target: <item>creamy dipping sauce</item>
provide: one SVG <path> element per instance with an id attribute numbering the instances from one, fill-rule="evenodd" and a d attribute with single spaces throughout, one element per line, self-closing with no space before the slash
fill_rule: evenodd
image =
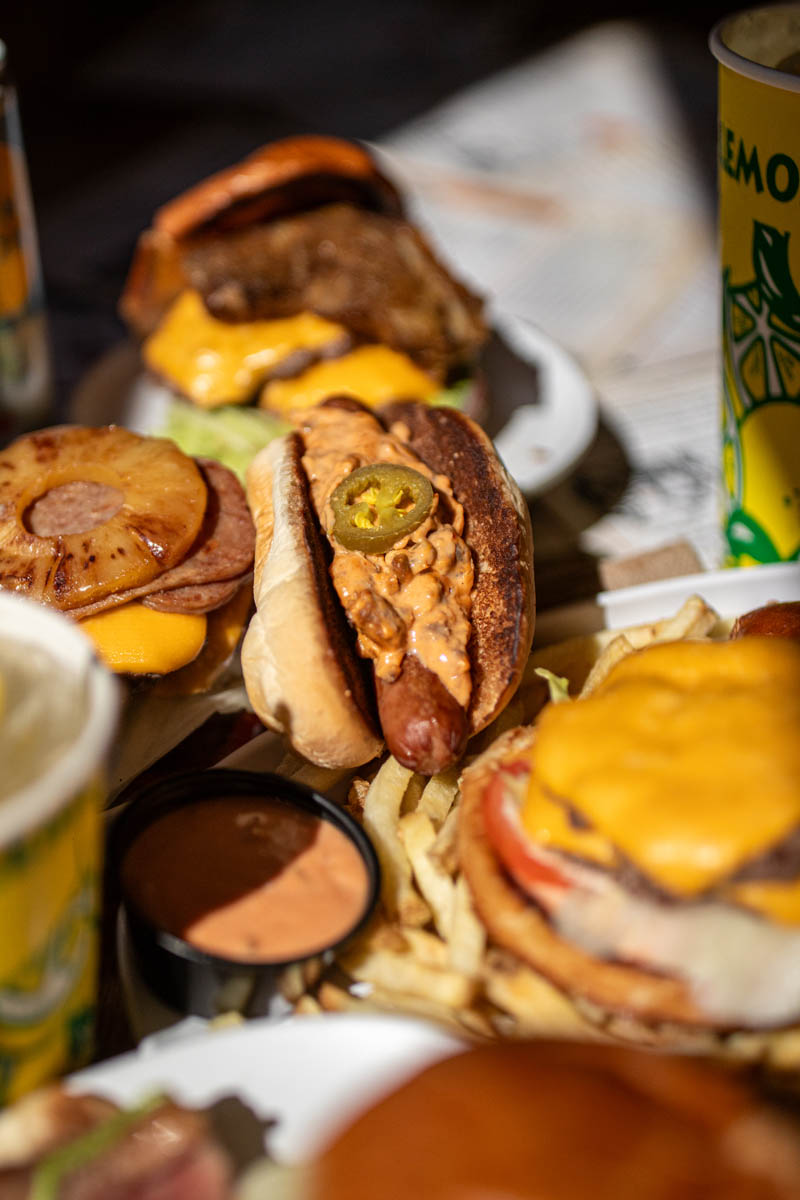
<path id="1" fill-rule="evenodd" d="M 122 860 L 122 885 L 127 896 L 145 918 L 202 951 L 235 961 L 290 961 L 312 955 L 339 941 L 355 926 L 365 911 L 369 888 L 368 870 L 358 849 L 334 824 L 279 800 L 237 796 L 204 799 L 178 808 L 155 820 L 136 837 Z"/>

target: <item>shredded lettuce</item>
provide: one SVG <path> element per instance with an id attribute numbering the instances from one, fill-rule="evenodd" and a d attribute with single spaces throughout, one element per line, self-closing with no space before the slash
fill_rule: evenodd
<path id="1" fill-rule="evenodd" d="M 473 385 L 473 380 L 469 378 L 464 378 L 448 388 L 443 389 L 433 395 L 429 402 L 435 406 L 455 408 L 461 410 L 465 408 L 468 396 Z"/>
<path id="2" fill-rule="evenodd" d="M 535 669 L 535 674 L 543 679 L 547 682 L 549 689 L 551 702 L 556 703 L 562 703 L 570 699 L 569 692 L 569 680 L 565 677 L 560 677 L 548 669 L 540 667 Z"/>
<path id="3" fill-rule="evenodd" d="M 225 405 L 208 409 L 174 398 L 169 405 L 163 426 L 156 432 L 172 439 L 187 455 L 213 458 L 221 462 L 235 473 L 243 483 L 246 470 L 251 460 L 262 447 L 293 428 L 291 424 L 268 412 L 251 406 Z M 473 381 L 467 378 L 436 393 L 430 401 L 433 405 L 461 409 L 465 406 Z"/>
<path id="4" fill-rule="evenodd" d="M 292 428 L 288 423 L 258 408 L 226 405 L 211 409 L 206 409 L 175 399 L 170 404 L 164 426 L 159 433 L 172 439 L 187 455 L 213 458 L 221 462 L 235 473 L 243 483 L 246 469 L 257 452 L 275 438 L 281 436 Z"/>

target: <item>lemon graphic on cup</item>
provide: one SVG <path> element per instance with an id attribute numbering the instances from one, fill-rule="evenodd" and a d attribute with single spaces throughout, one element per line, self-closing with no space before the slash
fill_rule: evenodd
<path id="1" fill-rule="evenodd" d="M 733 399 L 738 416 L 755 404 L 782 399 L 800 400 L 800 294 L 793 281 L 789 261 L 790 235 L 754 220 L 752 247 L 753 278 L 734 286 L 726 269 L 723 276 L 723 331 L 726 365 L 733 377 Z"/>
<path id="2" fill-rule="evenodd" d="M 741 423 L 739 433 L 743 466 L 741 508 L 732 514 L 728 524 L 729 540 L 734 551 L 751 563 L 798 559 L 800 553 L 800 406 L 788 401 L 762 404 L 752 410 Z"/>
<path id="3" fill-rule="evenodd" d="M 800 558 L 800 296 L 789 267 L 789 234 L 754 220 L 752 250 L 753 278 L 735 287 L 726 269 L 723 281 L 724 319 L 723 400 L 723 479 L 728 498 L 726 534 L 732 562 L 741 566 Z"/>

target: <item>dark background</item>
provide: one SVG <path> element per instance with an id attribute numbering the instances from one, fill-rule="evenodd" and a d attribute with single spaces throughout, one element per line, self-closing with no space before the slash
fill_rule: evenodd
<path id="1" fill-rule="evenodd" d="M 12 4 L 7 0 L 0 27 L 18 89 L 38 224 L 61 402 L 86 368 L 124 335 L 114 310 L 136 237 L 160 203 L 213 170 L 226 166 L 264 141 L 290 133 L 316 131 L 358 138 L 377 138 L 465 86 L 537 52 L 588 25 L 615 18 L 638 19 L 656 33 L 666 75 L 683 112 L 697 155 L 698 168 L 713 189 L 714 155 L 715 66 L 706 49 L 707 30 L 729 7 L 716 4 L 543 4 L 518 0 L 377 0 L 335 4 L 321 0 L 213 0 L 131 3 L 127 0 L 90 9 L 62 3 Z"/>

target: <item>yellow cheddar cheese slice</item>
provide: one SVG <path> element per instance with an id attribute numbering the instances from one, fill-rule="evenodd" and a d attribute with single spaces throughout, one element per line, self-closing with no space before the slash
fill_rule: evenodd
<path id="1" fill-rule="evenodd" d="M 242 403 L 252 398 L 269 374 L 297 351 L 321 351 L 339 344 L 345 347 L 349 336 L 344 328 L 306 311 L 290 318 L 233 323 L 219 321 L 209 314 L 199 293 L 187 289 L 179 295 L 156 330 L 145 342 L 142 353 L 147 366 L 178 391 L 203 407 Z"/>
<path id="2" fill-rule="evenodd" d="M 204 647 L 208 622 L 204 615 L 167 613 L 154 610 L 139 602 L 132 602 L 87 618 L 80 622 L 80 627 L 92 640 L 99 658 L 114 672 L 132 674 L 167 674 L 193 661 Z"/>
<path id="3" fill-rule="evenodd" d="M 724 898 L 742 905 L 778 922 L 800 926 L 800 880 L 780 881 L 765 880 L 738 884 L 725 891 Z"/>
<path id="4" fill-rule="evenodd" d="M 207 632 L 202 652 L 185 667 L 157 681 L 154 690 L 157 695 L 182 696 L 197 694 L 207 691 L 226 662 L 234 652 L 249 618 L 253 602 L 252 586 L 248 584 L 241 587 L 237 593 L 223 606 L 210 612 L 207 617 Z"/>
<path id="5" fill-rule="evenodd" d="M 547 795 L 533 776 L 530 783 L 528 794 L 522 816 L 523 827 L 534 842 L 546 848 L 574 855 L 589 862 L 607 866 L 613 865 L 616 857 L 613 845 L 606 837 L 591 829 L 579 829 L 571 822 L 567 810 Z"/>
<path id="6" fill-rule="evenodd" d="M 270 381 L 264 387 L 259 402 L 261 406 L 281 415 L 315 406 L 329 396 L 345 394 L 356 398 L 371 407 L 396 399 L 429 400 L 439 389 L 439 384 L 406 356 L 385 345 L 362 345 L 339 358 L 317 362 L 297 377 Z"/>
<path id="7" fill-rule="evenodd" d="M 800 824 L 800 645 L 781 639 L 749 638 L 730 642 L 677 642 L 655 646 L 629 656 L 615 667 L 594 694 L 582 700 L 547 707 L 539 721 L 536 745 L 536 781 L 526 800 L 523 823 L 534 822 L 539 788 L 566 800 L 600 834 L 635 863 L 646 876 L 673 892 L 692 897 L 724 881 L 744 862 L 780 842 Z"/>

